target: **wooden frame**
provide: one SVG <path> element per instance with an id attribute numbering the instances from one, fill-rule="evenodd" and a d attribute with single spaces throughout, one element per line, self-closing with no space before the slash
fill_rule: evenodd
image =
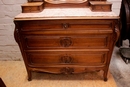
<path id="1" fill-rule="evenodd" d="M 15 25 L 14 35 L 15 39 L 19 46 L 21 51 L 28 75 L 28 81 L 32 80 L 32 72 L 34 71 L 51 73 L 56 74 L 73 74 L 84 73 L 94 71 L 96 72 L 101 70 L 105 72 L 103 72 L 103 77 L 104 81 L 107 81 L 107 75 L 112 54 L 113 50 L 113 49 L 118 38 L 120 33 L 119 28 L 119 17 L 115 15 L 101 15 L 97 14 L 97 16 L 95 12 L 90 11 L 88 7 L 92 4 L 87 1 L 83 3 L 78 3 L 70 4 L 72 3 L 55 4 L 44 2 L 44 10 L 48 10 L 49 14 L 42 12 L 41 16 L 38 15 L 38 13 L 30 14 L 27 15 L 24 13 L 20 15 L 24 15 L 23 17 L 19 16 L 15 17 L 14 21 Z M 83 13 L 85 12 L 87 7 L 88 12 L 95 15 L 86 14 L 86 12 L 83 16 L 82 14 L 76 16 L 72 15 L 78 13 L 77 8 L 78 9 L 79 7 Z M 69 12 L 65 14 L 64 13 L 66 12 L 59 8 L 61 5 L 63 9 L 71 9 L 71 11 L 75 9 L 77 9 L 72 13 L 74 14 L 69 14 Z M 53 15 L 55 8 L 58 8 L 58 12 L 54 14 Z M 62 14 L 60 13 L 64 14 L 59 16 L 54 16 L 57 14 Z M 54 8 L 52 12 L 52 9 L 49 8 Z M 82 9 L 85 8 L 85 10 Z M 108 12 L 111 13 L 113 12 Z"/>

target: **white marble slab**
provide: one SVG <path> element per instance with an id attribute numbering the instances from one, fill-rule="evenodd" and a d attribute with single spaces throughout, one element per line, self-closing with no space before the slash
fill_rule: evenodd
<path id="1" fill-rule="evenodd" d="M 77 17 L 101 17 L 105 16 L 106 18 L 106 16 L 113 17 L 118 16 L 113 12 L 93 12 L 88 8 L 48 8 L 44 9 L 42 12 L 36 13 L 22 13 L 16 16 L 15 18 L 44 18 L 48 17 L 46 18 L 55 17 L 72 17 L 70 16 Z"/>

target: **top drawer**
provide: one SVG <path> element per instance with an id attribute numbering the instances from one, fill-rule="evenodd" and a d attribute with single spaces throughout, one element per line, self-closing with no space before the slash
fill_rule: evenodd
<path id="1" fill-rule="evenodd" d="M 81 20 L 75 19 L 77 20 L 49 20 L 33 21 L 23 21 L 20 23 L 21 31 L 39 31 L 44 30 L 42 31 L 47 30 L 64 30 L 62 31 L 67 30 L 84 30 L 89 29 L 87 30 L 91 29 L 89 30 L 93 29 L 95 30 L 99 29 L 97 30 L 101 29 L 99 30 L 104 29 L 102 30 L 107 29 L 112 29 L 113 21 L 111 20 L 106 20 L 108 21 L 104 20 Z"/>

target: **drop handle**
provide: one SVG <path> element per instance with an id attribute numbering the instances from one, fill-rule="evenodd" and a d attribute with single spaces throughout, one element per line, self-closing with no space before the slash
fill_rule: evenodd
<path id="1" fill-rule="evenodd" d="M 63 25 L 63 29 L 66 29 L 70 26 L 68 25 L 70 24 L 66 23 L 64 24 Z"/>
<path id="2" fill-rule="evenodd" d="M 67 37 L 63 38 L 60 40 L 60 45 L 63 47 L 68 47 L 72 45 L 72 41 L 71 38 Z"/>
<path id="3" fill-rule="evenodd" d="M 62 56 L 61 58 L 61 62 L 64 63 L 72 63 L 72 59 L 73 61 L 72 57 L 68 56 Z"/>
<path id="4" fill-rule="evenodd" d="M 74 68 L 69 67 L 65 67 L 61 69 L 61 73 L 66 74 L 73 74 L 74 72 Z"/>
<path id="5" fill-rule="evenodd" d="M 101 9 L 104 10 L 104 8 L 105 7 L 101 6 Z"/>
<path id="6" fill-rule="evenodd" d="M 29 9 L 30 13 L 32 10 L 31 6 Z"/>

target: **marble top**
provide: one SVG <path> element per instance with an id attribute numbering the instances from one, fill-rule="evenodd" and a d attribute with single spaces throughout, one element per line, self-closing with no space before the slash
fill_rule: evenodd
<path id="1" fill-rule="evenodd" d="M 66 17 L 119 17 L 113 12 L 93 12 L 88 8 L 45 8 L 42 12 L 36 13 L 21 13 L 15 17 L 15 19 L 19 19 L 32 18 L 51 18 Z"/>

